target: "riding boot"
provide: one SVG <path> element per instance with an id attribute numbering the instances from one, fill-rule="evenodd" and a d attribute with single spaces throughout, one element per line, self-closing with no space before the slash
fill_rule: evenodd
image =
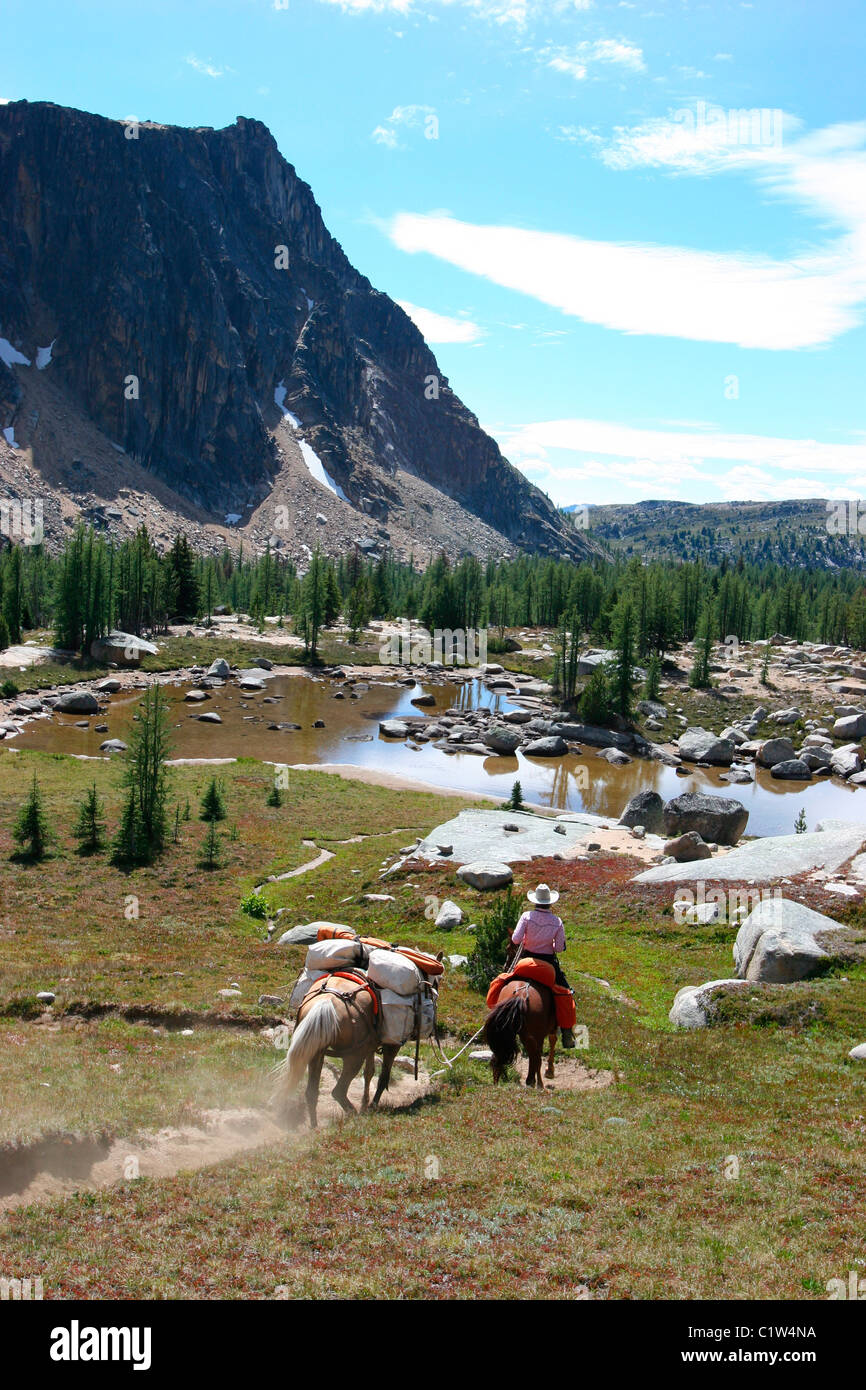
<path id="1" fill-rule="evenodd" d="M 576 1044 L 573 1031 L 571 1028 L 563 1028 L 561 1031 L 561 1044 L 563 1048 L 575 1048 Z"/>

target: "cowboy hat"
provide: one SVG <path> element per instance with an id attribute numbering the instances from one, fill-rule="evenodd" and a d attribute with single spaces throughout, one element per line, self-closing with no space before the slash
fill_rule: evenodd
<path id="1" fill-rule="evenodd" d="M 544 907 L 554 904 L 559 898 L 559 891 L 551 890 L 546 883 L 539 883 L 534 891 L 528 891 L 527 896 L 528 900 L 536 905 Z"/>

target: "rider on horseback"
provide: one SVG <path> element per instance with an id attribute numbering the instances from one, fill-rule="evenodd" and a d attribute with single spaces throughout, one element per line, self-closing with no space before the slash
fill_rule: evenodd
<path id="1" fill-rule="evenodd" d="M 566 942 L 563 921 L 550 909 L 558 900 L 560 894 L 541 882 L 535 890 L 527 893 L 527 897 L 533 907 L 522 914 L 511 937 L 512 944 L 506 962 L 506 967 L 511 963 L 519 947 L 523 945 L 523 954 L 550 963 L 555 971 L 557 984 L 569 987 L 568 981 L 560 965 L 556 953 L 565 950 Z M 575 1042 L 572 1029 L 562 1029 L 562 1047 L 575 1047 Z"/>

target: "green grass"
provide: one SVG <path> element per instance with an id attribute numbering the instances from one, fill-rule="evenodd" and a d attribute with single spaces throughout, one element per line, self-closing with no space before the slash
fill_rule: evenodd
<path id="1" fill-rule="evenodd" d="M 274 1046 L 256 1030 L 213 1029 L 192 1020 L 192 1036 L 166 1029 L 163 1022 L 131 1024 L 118 1017 L 88 1018 L 72 1013 L 53 1023 L 36 1025 L 9 1018 L 0 1019 L 0 1045 L 4 1058 L 0 1079 L 0 1145 L 30 1143 L 52 1133 L 83 1139 L 133 1134 L 196 1119 L 205 1109 L 260 1105 L 267 1095 L 267 1068 L 275 1059 Z"/>
<path id="2" fill-rule="evenodd" d="M 716 1027 L 692 1033 L 673 1030 L 666 1016 L 678 987 L 731 973 L 732 927 L 678 925 L 664 892 L 632 884 L 635 863 L 612 856 L 585 863 L 546 859 L 515 867 L 518 892 L 542 878 L 560 890 L 569 943 L 564 958 L 589 1046 L 575 1055 L 587 1066 L 613 1072 L 615 1083 L 601 1090 L 532 1093 L 514 1082 L 493 1088 L 487 1068 L 463 1058 L 430 1099 L 408 1110 L 367 1116 L 197 1173 L 137 1181 L 6 1214 L 3 1265 L 43 1276 L 47 1297 L 275 1297 L 281 1286 L 289 1297 L 572 1298 L 583 1290 L 614 1298 L 823 1298 L 825 1284 L 866 1259 L 862 1227 L 866 1073 L 846 1052 L 866 1035 L 866 966 L 835 962 L 824 977 L 800 985 L 750 988 L 722 1001 Z M 181 842 L 150 868 L 122 874 L 101 855 L 82 860 L 69 839 L 73 803 L 95 776 L 113 823 L 119 803 L 119 767 L 24 751 L 0 757 L 0 1141 L 23 1143 L 51 1134 L 124 1136 L 197 1117 L 204 1108 L 262 1104 L 274 1051 L 260 1029 L 275 1016 L 257 997 L 288 991 L 305 952 L 266 944 L 263 924 L 240 913 L 240 899 L 250 888 L 315 856 L 303 839 L 335 852 L 326 865 L 263 889 L 272 908 L 287 906 L 281 925 L 325 917 L 395 940 L 467 955 L 490 896 L 457 885 L 452 866 L 411 867 L 380 880 L 383 860 L 466 805 L 463 800 L 378 788 L 314 772 L 293 774 L 283 808 L 265 807 L 269 770 L 252 761 L 222 768 L 229 819 L 221 824 L 226 866 L 206 875 L 194 868 L 205 827 L 195 820 L 181 824 Z M 40 866 L 13 865 L 10 829 L 35 767 L 60 838 L 54 856 Z M 458 969 L 444 976 L 439 1014 L 445 1031 L 465 1040 L 483 1023 L 485 1004 Z M 187 767 L 172 772 L 172 797 L 196 807 L 211 770 Z M 466 925 L 449 934 L 433 930 L 435 903 L 448 895 L 462 904 Z M 40 1022 L 34 995 L 44 987 L 58 991 L 53 1023 Z M 864 910 L 838 908 L 855 933 L 864 929 Z M 216 991 L 236 981 L 242 998 L 221 1002 Z M 123 914 L 129 893 L 139 898 L 138 919 Z M 368 891 L 391 893 L 394 902 L 365 903 Z M 725 1178 L 734 1157 L 740 1177 Z"/>
<path id="3" fill-rule="evenodd" d="M 351 920 L 372 930 L 393 916 L 374 904 L 357 904 L 360 893 L 381 888 L 378 877 L 383 857 L 465 807 L 465 801 L 423 793 L 399 793 L 318 773 L 292 772 L 282 808 L 265 805 L 273 774 L 264 765 L 245 759 L 220 769 L 229 814 L 219 827 L 224 867 L 205 873 L 196 866 L 207 828 L 194 817 L 212 771 L 207 767 L 180 767 L 170 771 L 170 810 L 189 801 L 194 819 L 180 823 L 180 837 L 154 865 L 126 871 L 112 865 L 108 854 L 79 856 L 70 835 L 76 801 L 94 780 L 106 804 L 109 829 L 118 822 L 120 766 L 28 751 L 0 757 L 0 862 L 3 866 L 0 887 L 0 1010 L 45 988 L 56 991 L 60 1008 L 88 1002 L 151 1003 L 170 1008 L 206 1009 L 218 1004 L 217 991 L 236 981 L 242 987 L 244 1007 L 256 1012 L 258 995 L 288 989 L 304 953 L 266 944 L 265 924 L 240 912 L 241 900 L 253 887 L 316 857 L 304 839 L 331 850 L 335 858 L 308 874 L 263 888 L 271 910 L 288 907 L 283 928 L 314 919 Z M 55 852 L 41 864 L 13 862 L 11 829 L 35 768 L 43 792 L 47 814 L 59 837 Z M 404 936 L 429 938 L 423 902 L 406 889 L 401 900 L 409 916 L 403 924 Z"/>

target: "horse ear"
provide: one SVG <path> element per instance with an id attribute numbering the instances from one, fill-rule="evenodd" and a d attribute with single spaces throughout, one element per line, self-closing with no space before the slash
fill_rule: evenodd
<path id="1" fill-rule="evenodd" d="M 437 961 L 441 961 L 444 957 L 444 951 L 440 950 L 436 956 Z"/>

